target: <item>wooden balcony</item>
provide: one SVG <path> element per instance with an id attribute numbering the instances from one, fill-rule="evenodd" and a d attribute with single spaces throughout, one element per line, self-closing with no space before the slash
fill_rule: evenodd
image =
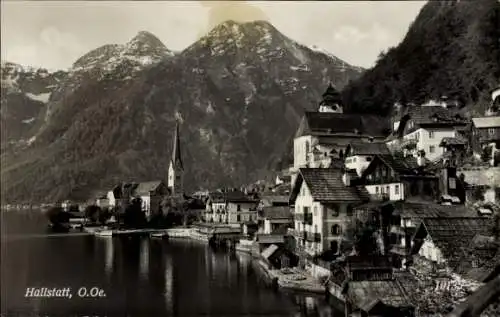
<path id="1" fill-rule="evenodd" d="M 321 242 L 321 234 L 319 233 L 306 232 L 306 240 L 310 242 Z"/>

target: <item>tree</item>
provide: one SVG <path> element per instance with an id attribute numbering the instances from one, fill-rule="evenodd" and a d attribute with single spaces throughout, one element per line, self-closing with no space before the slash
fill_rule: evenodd
<path id="1" fill-rule="evenodd" d="M 95 205 L 90 205 L 86 207 L 84 211 L 85 218 L 89 220 L 90 222 L 90 223 L 94 224 L 98 221 L 99 217 L 99 212 L 100 214 L 101 209 L 99 206 Z"/>
<path id="2" fill-rule="evenodd" d="M 70 219 L 70 215 L 69 213 L 64 211 L 62 207 L 51 207 L 45 214 L 49 221 L 53 226 L 55 228 L 62 228 L 67 224 L 68 224 Z"/>
<path id="3" fill-rule="evenodd" d="M 126 207 L 125 212 L 123 218 L 125 226 L 129 228 L 140 228 L 145 226 L 146 222 L 146 217 L 144 212 L 142 209 L 142 201 L 139 197 L 132 200 L 130 205 Z"/>
<path id="4" fill-rule="evenodd" d="M 481 154 L 481 158 L 483 162 L 487 162 L 491 160 L 492 156 L 492 147 L 490 146 L 485 146 Z"/>
<path id="5" fill-rule="evenodd" d="M 112 212 L 108 209 L 110 208 L 100 208 L 99 212 L 98 213 L 98 220 L 100 224 L 105 225 L 112 215 Z"/>

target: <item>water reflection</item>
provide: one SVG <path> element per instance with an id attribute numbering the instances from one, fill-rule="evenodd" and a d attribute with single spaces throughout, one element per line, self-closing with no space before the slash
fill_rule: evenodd
<path id="1" fill-rule="evenodd" d="M 104 238 L 105 252 L 105 269 L 106 275 L 110 278 L 114 269 L 114 246 L 113 239 L 111 238 L 106 238 L 105 240 Z"/>
<path id="2" fill-rule="evenodd" d="M 149 240 L 145 239 L 141 239 L 140 242 L 140 254 L 139 271 L 141 278 L 146 279 L 150 278 L 149 277 L 148 275 L 149 271 L 149 259 L 150 255 L 149 250 Z"/>
<path id="3" fill-rule="evenodd" d="M 215 252 L 203 244 L 187 241 L 152 241 L 147 238 L 141 239 L 118 238 L 98 239 L 92 236 L 68 237 L 40 237 L 10 241 L 2 240 L 1 282 L 2 294 L 2 315 L 35 315 L 44 316 L 95 315 L 112 317 L 117 316 L 199 316 L 203 315 L 232 316 L 330 316 L 328 308 L 321 297 L 308 299 L 302 295 L 283 294 L 259 284 L 258 275 L 253 269 L 250 256 L 243 254 L 232 254 L 225 252 Z M 70 301 L 66 300 L 24 298 L 26 287 L 61 287 L 70 286 L 75 289 L 82 286 L 103 288 L 108 296 L 103 299 L 84 299 L 74 298 Z M 21 220 L 7 221 L 8 226 L 14 223 L 14 228 L 8 228 L 9 232 L 16 234 L 40 234 L 45 230 L 46 222 L 43 218 L 38 222 L 19 228 L 15 227 L 30 218 L 21 216 Z M 7 226 L 2 220 L 2 228 Z M 28 232 L 21 232 L 28 228 Z"/>
<path id="4" fill-rule="evenodd" d="M 166 256 L 165 276 L 164 287 L 164 294 L 165 300 L 166 310 L 168 314 L 173 314 L 173 303 L 174 281 L 174 268 L 172 259 L 170 257 Z"/>

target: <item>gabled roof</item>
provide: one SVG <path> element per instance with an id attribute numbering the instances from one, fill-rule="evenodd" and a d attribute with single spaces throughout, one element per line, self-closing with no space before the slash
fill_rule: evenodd
<path id="1" fill-rule="evenodd" d="M 492 116 L 490 117 L 482 117 L 472 118 L 473 123 L 475 127 L 480 129 L 483 128 L 500 128 L 500 116 Z"/>
<path id="2" fill-rule="evenodd" d="M 293 214 L 291 212 L 290 207 L 286 206 L 271 206 L 267 207 L 263 207 L 263 208 L 261 213 L 263 218 L 270 219 L 291 219 L 293 218 Z"/>
<path id="3" fill-rule="evenodd" d="M 435 106 L 408 106 L 401 114 L 400 121 L 407 121 L 404 119 L 411 119 L 416 125 L 441 124 L 462 125 L 467 123 L 467 120 L 461 115 L 457 109 L 448 109 L 442 106 L 439 105 Z"/>
<path id="4" fill-rule="evenodd" d="M 393 307 L 412 307 L 409 299 L 406 295 L 397 281 L 393 280 L 389 280 L 385 281 L 352 281 L 348 283 L 347 297 L 351 300 L 355 307 L 358 307 L 366 311 L 368 311 L 378 303 L 382 303 L 385 305 Z"/>
<path id="5" fill-rule="evenodd" d="M 318 112 L 314 112 L 306 111 L 302 119 L 296 134 L 295 137 L 312 134 L 316 135 L 343 134 L 352 134 L 352 136 L 385 136 L 390 132 L 387 120 L 385 118 L 372 115 L 346 114 L 344 113 Z"/>
<path id="6" fill-rule="evenodd" d="M 221 192 L 211 192 L 209 195 L 209 199 L 213 202 L 242 202 L 240 203 L 248 202 L 253 203 L 253 202 L 257 203 L 259 201 L 257 200 L 252 198 L 247 195 L 243 192 L 239 190 L 231 190 L 233 191 Z"/>
<path id="7" fill-rule="evenodd" d="M 294 203 L 299 192 L 303 182 L 305 182 L 314 200 L 321 202 L 360 202 L 369 200 L 369 195 L 364 186 L 358 186 L 346 187 L 342 179 L 342 171 L 337 168 L 301 168 L 296 178 L 290 199 L 291 204 Z"/>
<path id="8" fill-rule="evenodd" d="M 439 146 L 458 145 L 465 145 L 467 144 L 467 140 L 465 140 L 465 138 L 461 136 L 456 136 L 458 137 L 446 137 L 442 139 L 439 145 Z"/>
<path id="9" fill-rule="evenodd" d="M 457 264 L 458 260 L 464 256 L 468 250 L 470 242 L 477 234 L 487 234 L 491 220 L 490 218 L 477 217 L 475 218 L 424 218 L 421 223 L 415 234 L 415 238 L 420 239 L 424 238 L 428 235 L 432 240 L 434 244 L 438 247 L 452 268 Z"/>
<path id="10" fill-rule="evenodd" d="M 155 181 L 143 182 L 139 183 L 136 189 L 135 190 L 135 194 L 138 195 L 146 195 L 153 191 L 155 191 L 162 183 L 162 181 L 161 180 L 157 180 Z"/>
<path id="11" fill-rule="evenodd" d="M 289 200 L 289 196 L 287 195 L 278 195 L 275 193 L 271 193 L 273 194 L 266 194 L 262 195 L 261 200 L 265 207 L 266 206 L 271 206 L 274 204 L 288 204 Z"/>
<path id="12" fill-rule="evenodd" d="M 416 175 L 421 174 L 426 170 L 419 166 L 417 162 L 417 158 L 410 156 L 405 157 L 397 155 L 387 154 L 382 155 L 376 155 L 375 157 L 368 166 L 363 173 L 362 177 L 365 177 L 370 174 L 377 165 L 381 163 L 387 166 L 393 170 L 396 174 L 403 175 Z M 426 163 L 430 162 L 427 158 Z"/>
<path id="13" fill-rule="evenodd" d="M 357 142 L 356 143 L 352 143 L 347 146 L 346 151 L 346 155 L 390 155 L 391 153 L 385 142 Z"/>

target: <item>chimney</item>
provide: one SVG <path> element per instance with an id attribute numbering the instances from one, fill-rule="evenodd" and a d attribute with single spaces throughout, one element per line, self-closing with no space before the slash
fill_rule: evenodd
<path id="1" fill-rule="evenodd" d="M 351 180 L 351 178 L 346 169 L 343 174 L 343 177 L 342 178 L 345 185 L 346 186 L 350 186 Z"/>
<path id="2" fill-rule="evenodd" d="M 425 151 L 423 150 L 419 150 L 417 154 L 417 162 L 418 166 L 425 166 Z"/>

